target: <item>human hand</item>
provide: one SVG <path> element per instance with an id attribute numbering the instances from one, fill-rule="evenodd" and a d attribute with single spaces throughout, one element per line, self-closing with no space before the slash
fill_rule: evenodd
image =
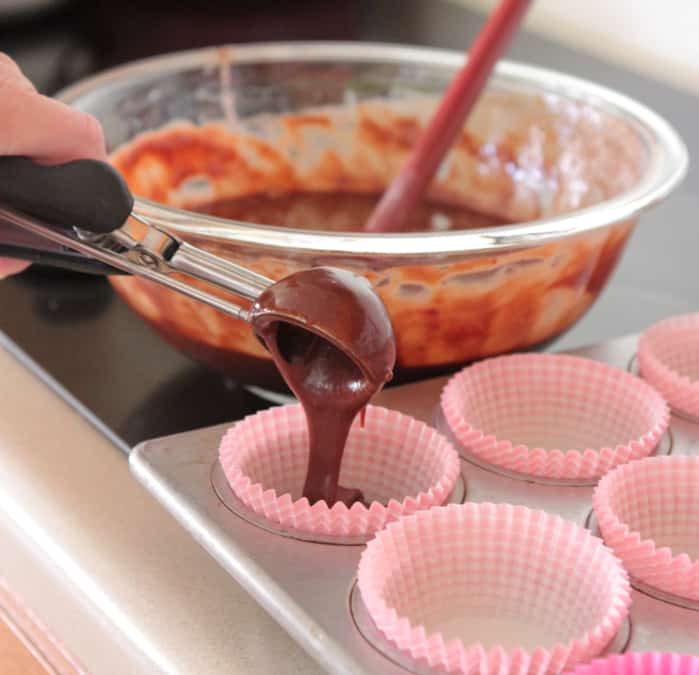
<path id="1" fill-rule="evenodd" d="M 75 110 L 60 102 L 38 93 L 33 85 L 22 73 L 19 66 L 8 56 L 0 51 L 0 155 L 26 155 L 41 163 L 54 164 L 83 158 L 106 159 L 106 152 L 102 128 L 95 118 L 83 112 Z M 26 262 L 0 258 L 0 278 L 20 271 L 27 266 Z"/>

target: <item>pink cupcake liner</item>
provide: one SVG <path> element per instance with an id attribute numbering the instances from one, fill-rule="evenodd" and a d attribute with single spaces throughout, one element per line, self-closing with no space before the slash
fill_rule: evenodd
<path id="1" fill-rule="evenodd" d="M 690 600 L 699 600 L 699 456 L 668 456 L 650 458 L 620 467 L 603 478 L 598 485 L 593 498 L 594 510 L 602 536 L 609 547 L 613 549 L 633 578 L 659 590 Z"/>
<path id="2" fill-rule="evenodd" d="M 445 418 L 455 436 L 464 447 L 482 460 L 518 473 L 554 479 L 596 479 L 619 464 L 648 456 L 655 448 L 669 424 L 669 411 L 666 403 L 651 386 L 626 372 L 604 363 L 570 355 L 534 354 L 519 354 L 488 359 L 465 369 L 450 379 L 442 393 L 441 404 Z"/>
<path id="3" fill-rule="evenodd" d="M 670 653 L 646 652 L 642 653 L 629 653 L 621 655 L 614 655 L 604 659 L 598 659 L 589 664 L 579 666 L 573 671 L 573 675 L 699 675 L 699 658 L 695 656 Z"/>
<path id="4" fill-rule="evenodd" d="M 223 470 L 234 493 L 251 510 L 283 526 L 316 534 L 346 536 L 373 534 L 387 523 L 404 515 L 444 503 L 454 488 L 460 469 L 458 454 L 450 443 L 434 429 L 411 417 L 381 407 L 367 406 L 363 427 L 357 419 L 351 429 L 344 453 L 339 483 L 346 487 L 359 488 L 370 506 L 355 502 L 350 508 L 339 502 L 330 507 L 323 501 L 311 505 L 302 495 L 308 460 L 308 434 L 305 416 L 301 405 L 289 405 L 270 409 L 246 418 L 230 429 L 221 442 L 219 456 Z"/>
<path id="5" fill-rule="evenodd" d="M 652 326 L 642 333 L 638 346 L 638 358 L 641 375 L 659 391 L 674 409 L 684 412 L 694 417 L 699 417 L 699 313 L 668 318 Z"/>
<path id="6" fill-rule="evenodd" d="M 391 523 L 370 541 L 359 562 L 358 586 L 369 615 L 386 638 L 417 660 L 424 659 L 430 666 L 447 672 L 487 675 L 518 675 L 556 673 L 599 655 L 615 636 L 627 615 L 630 602 L 630 587 L 626 571 L 610 550 L 590 532 L 550 513 L 506 504 L 470 503 L 432 508 Z"/>

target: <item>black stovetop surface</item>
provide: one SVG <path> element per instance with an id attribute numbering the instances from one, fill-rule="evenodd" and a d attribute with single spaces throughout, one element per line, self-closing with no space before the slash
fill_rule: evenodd
<path id="1" fill-rule="evenodd" d="M 201 367 L 165 344 L 115 295 L 105 279 L 34 268 L 21 276 L 0 282 L 0 330 L 45 375 L 120 439 L 125 450 L 145 439 L 236 419 L 268 405 L 231 379 Z M 303 20 L 288 21 L 279 16 L 279 3 L 213 3 L 207 12 L 222 12 L 216 21 L 196 22 L 196 3 L 178 2 L 164 4 L 147 0 L 141 3 L 90 3 L 71 2 L 45 17 L 27 17 L 9 26 L 0 25 L 0 50 L 13 54 L 44 90 L 52 90 L 92 71 L 129 59 L 169 50 L 222 42 L 274 39 L 361 39 L 422 44 L 461 49 L 468 45 L 482 21 L 477 15 L 447 2 L 428 0 L 375 0 L 329 3 L 309 2 L 293 3 Z M 567 340 L 603 339 L 643 328 L 652 318 L 699 307 L 699 267 L 696 263 L 697 237 L 695 226 L 699 205 L 696 170 L 668 202 L 645 217 L 609 290 Z M 699 132 L 695 123 L 699 99 L 524 32 L 510 49 L 510 58 L 564 70 L 616 88 L 645 102 L 671 120 L 694 153 L 699 153 Z M 136 31 L 164 12 L 170 12 L 162 30 Z M 113 33 L 131 27 L 127 51 L 118 49 Z M 110 29 L 109 12 L 120 19 Z M 254 26 L 254 30 L 241 31 L 240 25 Z M 229 32 L 219 29 L 228 22 Z"/>

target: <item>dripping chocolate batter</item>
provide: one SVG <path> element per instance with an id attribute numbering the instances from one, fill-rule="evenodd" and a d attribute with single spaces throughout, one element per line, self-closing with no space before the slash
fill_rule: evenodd
<path id="1" fill-rule="evenodd" d="M 358 490 L 338 485 L 341 461 L 346 440 L 354 418 L 392 376 L 396 353 L 394 334 L 386 309 L 366 279 L 343 270 L 319 267 L 293 274 L 270 287 L 258 298 L 251 310 L 252 327 L 268 347 L 276 364 L 291 390 L 295 393 L 305 411 L 309 433 L 309 464 L 303 493 L 311 503 L 324 499 L 330 506 L 340 500 L 349 506 L 363 497 Z"/>

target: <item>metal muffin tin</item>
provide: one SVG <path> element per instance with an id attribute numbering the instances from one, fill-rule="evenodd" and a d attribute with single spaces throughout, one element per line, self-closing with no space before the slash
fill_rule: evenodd
<path id="1" fill-rule="evenodd" d="M 135 448 L 129 458 L 134 474 L 195 538 L 328 672 L 346 675 L 416 673 L 421 675 L 433 672 L 424 664 L 416 663 L 390 644 L 374 626 L 355 587 L 356 568 L 365 543 L 360 539 L 321 538 L 279 527 L 248 511 L 230 490 L 217 460 L 218 443 L 228 424 L 144 442 Z M 540 481 L 510 474 L 498 468 L 477 463 L 456 444 L 462 456 L 462 478 L 451 497 L 451 501 L 506 502 L 548 510 L 594 530 L 596 526 L 591 511 L 592 484 Z M 668 597 L 636 584 L 629 620 L 609 647 L 608 651 L 670 651 L 699 654 L 699 606 L 678 598 Z M 439 412 L 438 399 L 446 378 L 439 378 L 387 390 L 377 397 L 376 403 L 405 412 L 436 426 L 444 433 L 450 434 Z M 673 414 L 669 433 L 661 440 L 657 453 L 699 455 L 699 423 Z M 572 352 L 633 371 L 637 337 L 631 336 Z"/>

